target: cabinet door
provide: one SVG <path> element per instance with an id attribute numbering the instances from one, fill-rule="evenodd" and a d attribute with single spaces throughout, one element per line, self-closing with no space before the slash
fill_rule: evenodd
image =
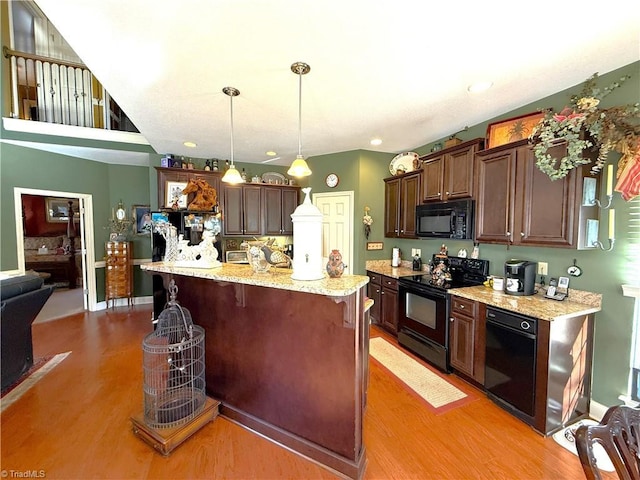
<path id="1" fill-rule="evenodd" d="M 397 334 L 398 316 L 398 294 L 397 290 L 383 286 L 381 293 L 381 324 L 389 331 L 394 334 Z"/>
<path id="2" fill-rule="evenodd" d="M 444 171 L 444 156 L 440 156 L 426 161 L 423 164 L 423 199 L 425 202 L 442 200 L 443 181 Z"/>
<path id="3" fill-rule="evenodd" d="M 399 233 L 400 201 L 400 178 L 395 179 L 385 180 L 385 220 L 384 218 L 385 237 L 398 237 Z"/>
<path id="4" fill-rule="evenodd" d="M 400 229 L 399 236 L 404 237 L 416 237 L 416 206 L 420 203 L 421 183 L 420 185 L 421 173 L 417 173 L 401 178 L 401 202 L 402 206 L 400 216 Z"/>
<path id="5" fill-rule="evenodd" d="M 243 203 L 244 235 L 262 235 L 262 213 L 261 190 L 261 186 L 242 186 Z"/>
<path id="6" fill-rule="evenodd" d="M 456 313 L 452 313 L 450 319 L 450 362 L 453 367 L 471 377 L 474 375 L 474 319 L 466 316 L 460 315 Z"/>
<path id="7" fill-rule="evenodd" d="M 265 235 L 282 235 L 282 219 L 283 215 L 282 204 L 282 192 L 280 188 L 274 187 L 262 187 L 263 201 L 263 216 L 264 226 L 263 230 Z"/>
<path id="8" fill-rule="evenodd" d="M 298 205 L 298 196 L 299 188 L 290 189 L 292 188 L 282 189 L 282 235 L 293 235 L 293 224 L 291 216 L 295 211 Z"/>
<path id="9" fill-rule="evenodd" d="M 511 234 L 513 230 L 513 216 L 514 206 L 513 195 L 515 179 L 515 150 L 509 149 L 490 154 L 486 156 L 479 156 L 477 167 L 478 172 L 477 181 L 477 191 L 475 237 L 477 242 L 507 243 L 511 242 Z"/>
<path id="10" fill-rule="evenodd" d="M 224 208 L 223 213 L 224 235 L 241 235 L 244 233 L 243 228 L 243 207 L 242 203 L 243 199 L 242 186 L 225 185 L 224 190 Z"/>
<path id="11" fill-rule="evenodd" d="M 527 146 L 518 149 L 518 180 L 516 184 L 516 191 L 522 191 L 519 199 L 522 203 L 514 225 L 516 232 L 514 243 L 525 245 L 574 246 L 576 242 L 573 226 L 575 219 L 575 177 L 578 171 L 574 169 L 566 177 L 556 180 L 552 180 L 537 168 L 535 158 L 531 147 Z M 553 147 L 549 153 L 558 159 L 565 154 L 563 146 Z"/>
<path id="12" fill-rule="evenodd" d="M 444 190 L 444 199 L 451 200 L 455 199 L 468 198 L 473 195 L 474 171 L 474 160 L 475 146 L 457 152 L 453 152 L 445 156 Z"/>
<path id="13" fill-rule="evenodd" d="M 381 323 L 381 289 L 380 284 L 372 283 L 370 282 L 368 285 L 368 297 L 374 300 L 374 304 L 370 310 L 370 318 L 372 323 Z"/>

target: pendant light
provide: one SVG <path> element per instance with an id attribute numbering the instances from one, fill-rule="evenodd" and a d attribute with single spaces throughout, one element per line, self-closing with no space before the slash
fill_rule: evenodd
<path id="1" fill-rule="evenodd" d="M 233 129 L 233 97 L 237 96 L 240 94 L 239 90 L 233 87 L 226 87 L 221 91 L 230 97 L 230 114 L 231 124 L 230 147 L 230 165 L 221 180 L 223 182 L 233 184 L 243 183 L 244 181 L 234 164 L 234 152 Z"/>
<path id="2" fill-rule="evenodd" d="M 302 177 L 311 175 L 312 172 L 306 162 L 301 152 L 301 122 L 302 80 L 302 75 L 307 74 L 310 70 L 310 66 L 303 62 L 297 62 L 291 65 L 291 70 L 299 76 L 299 120 L 298 143 L 298 155 L 287 172 L 287 174 L 295 177 Z"/>

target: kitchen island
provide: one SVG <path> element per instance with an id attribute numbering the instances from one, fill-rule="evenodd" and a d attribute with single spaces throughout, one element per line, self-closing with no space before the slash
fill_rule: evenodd
<path id="1" fill-rule="evenodd" d="M 344 477 L 362 478 L 366 464 L 366 451 L 362 437 L 368 368 L 368 323 L 365 308 L 365 289 L 369 277 L 353 275 L 310 281 L 291 280 L 291 269 L 273 269 L 265 274 L 255 274 L 248 265 L 225 265 L 214 269 L 180 268 L 161 262 L 140 265 L 143 270 L 162 276 L 166 287 L 172 278 L 178 287 L 177 301 L 190 311 L 194 322 L 205 329 L 206 390 L 209 396 L 221 402 L 220 414 L 320 464 Z"/>

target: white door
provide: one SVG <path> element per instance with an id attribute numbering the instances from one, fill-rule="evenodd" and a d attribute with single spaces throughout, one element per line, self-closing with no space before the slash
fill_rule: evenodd
<path id="1" fill-rule="evenodd" d="M 343 262 L 346 266 L 345 273 L 353 273 L 352 263 L 353 255 L 353 229 L 354 215 L 353 211 L 354 191 L 347 191 L 345 192 L 317 193 L 313 195 L 313 203 L 320 210 L 323 215 L 322 224 L 322 249 L 323 265 L 327 263 L 330 252 L 335 249 L 339 250 L 342 255 Z"/>

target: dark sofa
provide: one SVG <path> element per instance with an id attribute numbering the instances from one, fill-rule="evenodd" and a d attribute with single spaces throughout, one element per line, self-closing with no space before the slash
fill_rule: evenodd
<path id="1" fill-rule="evenodd" d="M 25 372 L 33 365 L 32 323 L 52 293 L 54 286 L 44 286 L 44 280 L 37 275 L 31 274 L 21 275 L 0 280 L 0 320 L 1 324 L 0 337 L 0 352 L 1 386 L 2 390 L 12 385 Z"/>

